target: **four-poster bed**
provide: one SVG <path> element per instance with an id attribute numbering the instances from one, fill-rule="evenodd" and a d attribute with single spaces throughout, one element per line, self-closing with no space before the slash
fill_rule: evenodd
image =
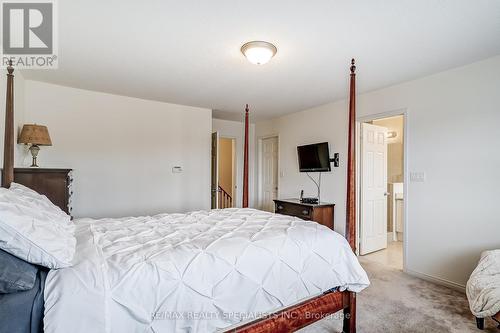
<path id="1" fill-rule="evenodd" d="M 325 291 L 319 295 L 300 302 L 258 319 L 227 329 L 228 332 L 251 333 L 276 332 L 291 332 L 304 327 L 324 317 L 342 310 L 344 315 L 343 324 L 343 332 L 352 333 L 356 332 L 356 293 L 336 287 Z M 348 168 L 347 181 L 347 202 L 346 237 L 350 247 L 354 252 L 355 248 L 355 156 L 354 148 L 355 144 L 355 72 L 354 59 L 352 59 L 350 70 L 349 121 L 349 130 L 347 164 Z M 2 186 L 8 188 L 13 180 L 14 127 L 13 94 L 13 68 L 9 65 L 8 70 L 4 152 L 4 162 L 2 182 Z M 246 104 L 244 130 L 245 134 L 244 145 L 243 199 L 243 208 L 248 207 L 248 146 L 249 108 Z"/>

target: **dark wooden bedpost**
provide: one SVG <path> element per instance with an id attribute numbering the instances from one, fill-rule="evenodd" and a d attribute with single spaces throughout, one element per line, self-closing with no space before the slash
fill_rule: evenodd
<path id="1" fill-rule="evenodd" d="M 248 205 L 248 177 L 249 169 L 248 162 L 249 164 L 248 157 L 248 139 L 249 123 L 248 125 L 249 119 L 249 109 L 248 104 L 246 104 L 245 112 L 245 116 L 244 143 L 244 158 L 243 181 L 243 192 L 242 207 L 247 209 Z"/>
<path id="2" fill-rule="evenodd" d="M 7 76 L 6 104 L 5 117 L 5 126 L 4 149 L 4 155 L 2 179 L 2 187 L 8 188 L 14 179 L 14 126 L 14 77 L 13 73 L 14 69 L 12 66 L 12 61 L 9 61 L 9 65 L 7 68 L 8 73 Z"/>
<path id="3" fill-rule="evenodd" d="M 355 72 L 356 68 L 354 59 L 351 60 L 350 75 L 349 117 L 348 126 L 348 142 L 347 165 L 347 190 L 346 213 L 346 237 L 353 251 L 356 252 L 356 202 L 355 173 L 355 127 L 356 121 L 355 98 Z M 350 291 L 347 295 L 345 302 L 348 306 L 344 308 L 343 332 L 348 333 L 356 333 L 356 293 Z"/>
<path id="4" fill-rule="evenodd" d="M 242 325 L 230 331 L 234 333 L 284 333 L 293 332 L 323 318 L 327 315 L 343 310 L 343 333 L 356 333 L 356 293 L 345 290 L 340 292 L 337 288 L 332 288 L 321 295 L 274 312 L 272 315 L 263 317 Z M 348 150 L 347 163 L 348 167 L 347 180 L 347 204 L 346 227 L 346 237 L 353 251 L 355 251 L 356 232 L 355 234 L 356 223 L 355 212 L 356 208 L 355 181 L 355 124 L 356 120 L 355 109 L 355 70 L 354 59 L 351 60 L 350 86 Z M 248 107 L 247 104 L 245 116 L 245 144 L 244 173 L 243 207 L 247 207 L 248 201 Z"/>
<path id="5" fill-rule="evenodd" d="M 356 75 L 355 72 L 356 68 L 354 58 L 351 61 L 350 87 L 349 108 L 348 142 L 347 165 L 347 190 L 346 213 L 346 237 L 353 251 L 356 252 L 356 209 L 355 166 L 355 124 L 356 120 L 355 99 L 355 79 Z"/>

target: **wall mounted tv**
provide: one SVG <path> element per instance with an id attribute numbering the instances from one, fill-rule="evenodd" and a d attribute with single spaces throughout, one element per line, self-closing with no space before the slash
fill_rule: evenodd
<path id="1" fill-rule="evenodd" d="M 330 163 L 329 148 L 327 142 L 320 143 L 300 146 L 297 147 L 299 166 L 299 172 L 327 172 L 331 171 Z"/>

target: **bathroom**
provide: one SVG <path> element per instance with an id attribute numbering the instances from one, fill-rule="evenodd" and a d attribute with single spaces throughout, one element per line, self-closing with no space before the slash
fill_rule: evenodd
<path id="1" fill-rule="evenodd" d="M 361 177 L 362 207 L 376 207 L 364 200 L 363 191 L 371 192 L 369 183 L 373 179 L 384 180 L 382 184 L 387 180 L 384 188 L 380 187 L 380 196 L 377 201 L 383 209 L 387 209 L 386 213 L 374 211 L 373 215 L 368 211 L 362 209 L 361 216 L 361 249 L 360 254 L 371 260 L 378 262 L 396 269 L 403 270 L 404 236 L 404 153 L 405 149 L 404 140 L 404 115 L 393 116 L 366 121 L 366 125 L 362 125 L 363 135 L 369 134 L 361 139 L 362 159 L 361 163 L 363 175 L 374 175 L 366 178 L 367 182 Z M 376 245 L 373 241 L 374 237 L 367 236 L 363 238 L 363 230 L 377 230 L 381 224 L 386 231 L 386 240 L 383 233 L 378 233 Z M 370 142 L 372 135 L 370 131 L 377 133 L 385 133 L 386 140 L 376 140 L 379 145 L 377 152 Z M 370 156 L 380 156 L 380 163 L 372 164 Z M 386 164 L 387 169 L 378 176 L 380 169 L 376 166 Z M 368 223 L 373 223 L 372 227 Z M 380 218 L 380 222 L 376 222 Z"/>

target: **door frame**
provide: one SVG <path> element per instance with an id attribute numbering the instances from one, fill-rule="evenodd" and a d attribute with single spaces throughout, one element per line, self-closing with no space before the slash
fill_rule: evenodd
<path id="1" fill-rule="evenodd" d="M 403 179 L 404 210 L 403 219 L 403 225 L 404 229 L 403 238 L 403 271 L 407 272 L 408 253 L 410 248 L 408 240 L 408 235 L 410 231 L 408 220 L 409 186 L 409 172 L 408 168 L 409 156 L 409 120 L 410 122 L 409 111 L 407 108 L 400 109 L 362 116 L 356 117 L 356 183 L 357 199 L 358 203 L 361 203 L 361 185 L 360 181 L 361 163 L 361 123 L 389 117 L 399 116 L 403 116 L 403 152 L 404 156 L 403 163 L 403 170 L 404 174 Z M 359 257 L 359 252 L 360 236 L 359 232 L 360 228 L 361 205 L 358 205 L 356 211 L 356 253 Z"/>
<path id="2" fill-rule="evenodd" d="M 271 135 L 260 136 L 257 138 L 258 142 L 257 146 L 258 146 L 258 171 L 257 194 L 257 205 L 258 209 L 262 209 L 263 192 L 262 194 L 263 184 L 262 180 L 263 178 L 262 166 L 263 158 L 263 140 L 271 138 L 276 137 L 278 141 L 278 149 L 277 166 L 278 170 L 277 187 L 278 185 L 277 195 L 279 198 L 281 172 L 280 167 L 280 162 L 281 142 L 279 134 L 269 134 Z"/>

